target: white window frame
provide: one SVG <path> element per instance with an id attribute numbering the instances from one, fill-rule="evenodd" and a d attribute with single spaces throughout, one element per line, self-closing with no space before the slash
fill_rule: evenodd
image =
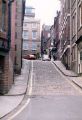
<path id="1" fill-rule="evenodd" d="M 37 44 L 38 43 L 34 42 L 32 44 L 32 50 L 37 50 Z"/>
<path id="2" fill-rule="evenodd" d="M 28 39 L 29 38 L 29 34 L 28 30 L 24 30 L 23 33 L 23 40 L 24 39 Z M 27 35 L 24 34 L 26 31 L 27 33 Z"/>
<path id="3" fill-rule="evenodd" d="M 34 39 L 38 39 L 37 38 L 37 31 L 33 31 L 32 32 L 32 37 L 33 41 Z M 33 35 L 34 32 L 36 33 L 36 35 Z"/>
<path id="4" fill-rule="evenodd" d="M 74 36 L 76 33 L 76 14 L 75 12 L 72 18 L 72 35 Z"/>
<path id="5" fill-rule="evenodd" d="M 23 43 L 23 50 L 28 50 L 29 49 L 28 45 L 29 46 L 27 41 L 24 40 Z"/>
<path id="6" fill-rule="evenodd" d="M 80 28 L 82 25 L 82 1 L 81 4 L 79 6 L 80 18 Z"/>

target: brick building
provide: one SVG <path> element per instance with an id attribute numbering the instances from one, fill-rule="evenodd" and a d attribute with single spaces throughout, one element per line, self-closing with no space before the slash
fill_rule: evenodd
<path id="1" fill-rule="evenodd" d="M 60 57 L 62 61 L 67 68 L 71 68 L 71 59 L 70 44 L 70 40 L 71 42 L 70 35 L 70 1 L 72 0 L 61 0 L 61 7 L 60 20 L 59 19 L 60 23 L 59 34 L 60 43 L 61 47 L 60 45 L 61 49 L 61 56 Z"/>
<path id="2" fill-rule="evenodd" d="M 49 54 L 49 50 L 51 46 L 50 32 L 50 28 L 52 27 L 44 24 L 42 25 L 41 38 L 41 53 L 42 55 L 46 53 Z"/>
<path id="3" fill-rule="evenodd" d="M 11 1 L 5 0 L 1 0 L 0 3 L 0 94 L 4 94 L 8 92 L 12 85 L 14 81 L 14 69 L 15 53 L 15 47 L 16 43 L 15 39 L 16 35 L 15 29 L 16 31 L 16 5 L 17 5 L 16 1 L 12 0 Z M 19 21 L 20 23 L 21 19 L 22 19 L 23 22 L 23 16 L 22 17 Z M 23 15 L 23 14 L 25 12 L 20 13 Z M 21 35 L 22 37 L 22 33 L 21 31 Z M 23 2 L 22 5 L 24 5 Z"/>
<path id="4" fill-rule="evenodd" d="M 1 0 L 0 3 L 0 94 L 4 94 L 8 92 L 9 88 L 10 89 L 13 82 L 13 67 L 12 56 L 12 52 L 11 48 L 12 50 L 11 41 L 11 30 L 10 32 L 11 28 L 11 15 L 10 11 L 12 2 L 8 2 L 8 0 Z"/>
<path id="5" fill-rule="evenodd" d="M 61 48 L 60 43 L 59 35 L 60 29 L 59 30 L 60 23 L 59 19 L 60 21 L 60 11 L 57 11 L 57 15 L 54 19 L 54 36 L 53 40 L 55 49 L 54 50 L 56 54 L 54 55 L 56 55 L 56 59 L 60 59 L 60 46 Z"/>

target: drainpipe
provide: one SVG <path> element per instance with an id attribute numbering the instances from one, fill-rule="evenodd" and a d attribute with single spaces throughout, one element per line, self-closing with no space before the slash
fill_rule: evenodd
<path id="1" fill-rule="evenodd" d="M 77 15 L 78 14 L 77 11 L 78 9 L 77 9 L 77 3 L 79 2 L 76 0 L 76 41 L 78 39 L 78 36 L 77 35 L 78 35 L 78 30 L 77 29 L 78 29 L 77 23 L 79 22 L 77 21 Z M 78 49 L 77 49 L 77 46 L 76 46 L 76 49 L 75 48 L 76 52 L 75 53 L 77 54 L 77 57 L 76 57 L 76 68 L 77 69 L 76 72 L 78 73 Z M 76 45 L 77 45 L 77 44 Z"/>
<path id="2" fill-rule="evenodd" d="M 11 37 L 11 3 L 15 1 L 13 0 L 8 0 L 8 36 L 7 34 L 8 42 L 8 49 L 10 50 Z"/>
<path id="3" fill-rule="evenodd" d="M 72 67 L 72 23 L 71 10 L 71 0 L 70 1 L 70 70 Z"/>

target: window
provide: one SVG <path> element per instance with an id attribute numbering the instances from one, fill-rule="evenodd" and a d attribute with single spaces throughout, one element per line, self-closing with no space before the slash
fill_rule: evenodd
<path id="1" fill-rule="evenodd" d="M 25 10 L 25 14 L 32 13 L 36 12 L 35 11 L 35 9 L 33 8 L 26 8 Z"/>
<path id="2" fill-rule="evenodd" d="M 76 58 L 76 47 L 75 45 L 72 49 L 72 60 L 73 62 Z"/>
<path id="3" fill-rule="evenodd" d="M 28 39 L 28 32 L 29 31 L 25 30 L 23 32 L 23 37 L 24 39 Z"/>
<path id="4" fill-rule="evenodd" d="M 32 43 L 32 50 L 37 50 L 37 44 L 36 43 Z"/>
<path id="5" fill-rule="evenodd" d="M 28 42 L 27 41 L 23 41 L 23 50 L 28 50 L 29 49 L 28 44 Z"/>
<path id="6" fill-rule="evenodd" d="M 36 28 L 37 26 L 37 24 L 36 23 L 32 23 L 32 28 Z"/>
<path id="7" fill-rule="evenodd" d="M 3 31 L 5 31 L 5 26 L 6 20 L 5 22 L 6 18 L 6 2 L 4 1 L 2 1 L 2 4 L 0 5 L 1 9 L 0 7 L 1 12 L 0 17 L 1 17 L 0 20 L 0 29 Z"/>
<path id="8" fill-rule="evenodd" d="M 36 39 L 37 37 L 37 31 L 32 31 L 32 39 Z"/>
<path id="9" fill-rule="evenodd" d="M 79 5 L 80 17 L 80 26 L 82 26 L 82 2 L 80 6 Z"/>
<path id="10" fill-rule="evenodd" d="M 76 34 L 76 12 L 72 18 L 72 32 L 73 36 Z"/>
<path id="11" fill-rule="evenodd" d="M 15 37 L 17 40 L 17 32 L 15 32 Z"/>
<path id="12" fill-rule="evenodd" d="M 27 27 L 27 23 L 25 23 L 24 22 L 23 27 Z"/>

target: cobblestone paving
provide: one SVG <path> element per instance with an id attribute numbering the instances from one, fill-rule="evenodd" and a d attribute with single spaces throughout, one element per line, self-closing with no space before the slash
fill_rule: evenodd
<path id="1" fill-rule="evenodd" d="M 60 76 L 60 74 L 57 70 L 57 68 L 56 70 L 53 64 L 51 64 L 50 60 L 49 62 L 47 61 L 44 62 L 40 61 L 34 61 L 33 64 L 33 76 L 32 91 L 32 95 L 78 95 L 82 94 L 80 93 L 66 80 L 65 79 L 61 74 Z"/>

